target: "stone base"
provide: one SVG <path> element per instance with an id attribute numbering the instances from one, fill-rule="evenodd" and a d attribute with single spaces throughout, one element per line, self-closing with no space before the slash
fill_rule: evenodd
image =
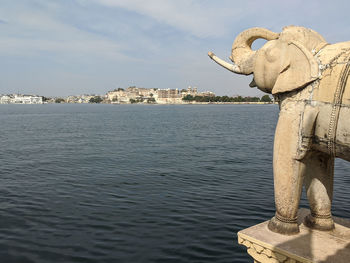
<path id="1" fill-rule="evenodd" d="M 268 229 L 268 221 L 251 227 L 238 232 L 238 243 L 247 247 L 248 254 L 252 256 L 255 263 L 308 263 L 314 262 L 321 263 L 350 263 L 350 221 L 335 217 L 333 217 L 335 224 L 335 228 L 330 231 L 321 231 L 308 228 L 302 223 L 304 219 L 310 212 L 306 209 L 299 209 L 298 222 L 300 229 L 300 233 L 292 236 L 287 236 L 275 233 Z"/>

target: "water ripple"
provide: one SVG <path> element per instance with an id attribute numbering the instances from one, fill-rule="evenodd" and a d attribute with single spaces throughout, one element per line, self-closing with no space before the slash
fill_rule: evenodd
<path id="1" fill-rule="evenodd" d="M 244 248 L 237 244 L 237 231 L 268 219 L 274 214 L 272 163 L 273 135 L 278 113 L 278 106 L 260 105 L 157 106 L 125 105 L 42 105 L 25 107 L 17 105 L 0 105 L 0 119 L 2 126 L 0 156 L 1 163 L 0 208 L 0 258 L 5 262 L 217 262 L 251 262 Z M 350 205 L 348 193 L 350 177 L 343 176 L 349 173 L 349 163 L 337 161 L 333 214 L 350 219 Z M 307 205 L 304 194 L 302 204 Z"/>

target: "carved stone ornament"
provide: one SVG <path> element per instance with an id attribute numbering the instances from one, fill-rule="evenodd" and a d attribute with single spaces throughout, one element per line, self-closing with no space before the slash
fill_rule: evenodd
<path id="1" fill-rule="evenodd" d="M 297 261 L 294 259 L 290 258 L 285 255 L 279 253 L 255 243 L 252 242 L 241 237 L 238 237 L 238 243 L 247 247 L 247 251 L 250 256 L 254 258 L 254 263 L 298 263 L 301 261 Z"/>

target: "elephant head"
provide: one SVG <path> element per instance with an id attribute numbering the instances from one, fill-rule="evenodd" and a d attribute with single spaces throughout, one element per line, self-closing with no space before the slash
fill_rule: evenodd
<path id="1" fill-rule="evenodd" d="M 207 54 L 216 62 L 227 69 L 235 73 L 247 75 L 253 74 L 254 78 L 250 85 L 252 87 L 256 87 L 265 92 L 274 94 L 286 92 L 298 89 L 303 87 L 319 78 L 319 66 L 314 56 L 319 50 L 327 44 L 323 37 L 313 30 L 302 27 L 293 26 L 289 26 L 284 28 L 281 33 L 275 33 L 267 29 L 261 28 L 252 28 L 244 31 L 238 35 L 233 44 L 230 58 L 233 64 L 228 63 L 215 56 L 211 51 Z M 253 42 L 260 38 L 268 41 L 259 50 L 255 51 L 251 48 Z"/>

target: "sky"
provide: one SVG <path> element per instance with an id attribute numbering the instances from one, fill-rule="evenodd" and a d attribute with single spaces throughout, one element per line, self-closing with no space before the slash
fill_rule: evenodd
<path id="1" fill-rule="evenodd" d="M 269 1 L 197 0 L 0 0 L 0 94 L 20 93 L 48 96 L 62 96 L 84 94 L 103 94 L 116 88 L 126 88 L 130 86 L 164 89 L 180 89 L 196 86 L 199 91 L 212 91 L 218 95 L 263 96 L 262 92 L 248 86 L 252 77 L 233 74 L 211 61 L 207 55 L 209 50 L 228 61 L 233 41 L 240 32 L 251 27 L 264 27 L 279 33 L 285 25 L 293 25 L 304 26 L 316 30 L 330 43 L 350 40 L 350 17 L 348 13 L 350 2 L 345 0 L 319 1 L 309 0 L 281 1 L 273 0 Z M 258 48 L 264 43 L 258 41 L 253 47 Z"/>

